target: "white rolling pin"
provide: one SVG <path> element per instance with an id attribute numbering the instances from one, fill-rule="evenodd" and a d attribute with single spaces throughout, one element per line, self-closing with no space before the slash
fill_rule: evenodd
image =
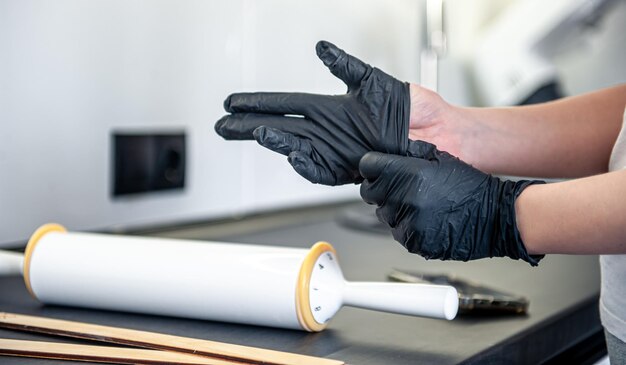
<path id="1" fill-rule="evenodd" d="M 458 308 L 458 295 L 453 287 L 436 285 L 375 282 L 348 282 L 344 279 L 333 247 L 325 242 L 318 242 L 310 249 L 291 248 L 229 243 L 203 242 L 181 240 L 67 232 L 61 225 L 47 224 L 38 229 L 30 239 L 24 257 L 23 274 L 27 288 L 34 297 L 44 303 L 250 324 L 320 332 L 343 305 L 388 312 L 437 318 L 454 319 Z"/>

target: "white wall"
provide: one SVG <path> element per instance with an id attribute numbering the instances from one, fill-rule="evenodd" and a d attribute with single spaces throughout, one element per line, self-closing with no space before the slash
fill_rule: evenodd
<path id="1" fill-rule="evenodd" d="M 327 187 L 312 185 L 293 172 L 284 157 L 261 148 L 254 142 L 225 142 L 213 132 L 213 124 L 223 113 L 222 102 L 229 92 L 263 90 L 344 93 L 344 86 L 329 74 L 315 55 L 314 46 L 318 39 L 329 40 L 403 80 L 418 82 L 423 0 L 297 0 L 145 1 L 99 0 L 0 0 L 0 246 L 26 239 L 38 225 L 51 221 L 61 222 L 71 229 L 92 229 L 137 226 L 213 217 L 298 204 L 359 197 L 355 186 Z M 186 129 L 188 137 L 188 177 L 186 190 L 113 200 L 110 195 L 109 136 L 113 129 L 138 130 Z M 586 45 L 555 58 L 567 93 L 574 94 L 626 81 L 626 2 L 620 0 Z M 455 104 L 473 104 L 465 70 L 475 44 L 485 26 L 514 0 L 446 0 L 446 21 L 449 51 L 440 68 L 440 90 L 444 97 Z"/>
<path id="2" fill-rule="evenodd" d="M 345 1 L 323 0 L 158 1 L 0 0 L 0 246 L 26 239 L 38 225 L 52 221 L 64 224 L 70 229 L 97 229 L 115 226 L 124 227 L 195 219 L 297 204 L 359 197 L 355 186 L 334 188 L 312 185 L 294 173 L 283 157 L 260 148 L 255 142 L 225 142 L 213 132 L 213 123 L 223 114 L 222 101 L 231 92 L 245 90 L 294 90 L 325 93 L 343 93 L 346 88 L 329 74 L 315 55 L 314 46 L 318 39 L 329 40 L 404 80 L 417 81 L 421 18 L 418 13 L 421 3 L 413 1 L 355 0 Z M 186 190 L 117 199 L 110 198 L 110 137 L 111 130 L 161 130 L 185 129 L 188 136 L 188 172 Z"/>

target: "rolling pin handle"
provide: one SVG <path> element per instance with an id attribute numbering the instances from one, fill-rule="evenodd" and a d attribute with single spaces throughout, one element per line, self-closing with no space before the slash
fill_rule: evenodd
<path id="1" fill-rule="evenodd" d="M 20 253 L 2 250 L 0 250 L 0 276 L 21 275 L 23 274 L 23 269 L 24 255 Z"/>
<path id="2" fill-rule="evenodd" d="M 455 288 L 451 286 L 423 284 L 364 282 L 348 282 L 344 288 L 343 301 L 345 305 L 393 313 L 444 319 L 450 320 L 456 317 L 459 303 L 458 294 Z"/>

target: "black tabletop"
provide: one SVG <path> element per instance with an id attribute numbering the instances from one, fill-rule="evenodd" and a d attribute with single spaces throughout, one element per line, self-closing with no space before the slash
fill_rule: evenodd
<path id="1" fill-rule="evenodd" d="M 466 263 L 429 261 L 408 253 L 387 234 L 349 228 L 337 222 L 336 215 L 346 209 L 346 205 L 340 205 L 256 216 L 237 220 L 144 231 L 143 235 L 301 247 L 309 247 L 317 241 L 328 241 L 335 247 L 346 279 L 356 281 L 385 281 L 388 273 L 394 268 L 451 274 L 530 298 L 529 314 L 520 316 L 459 316 L 453 321 L 438 320 L 383 313 L 347 307 L 341 309 L 323 332 L 315 333 L 225 323 L 42 305 L 29 296 L 20 277 L 0 277 L 0 311 L 12 312 L 89 322 L 260 347 L 337 359 L 352 364 L 400 364 L 515 363 L 535 363 L 552 359 L 601 333 L 597 305 L 599 290 L 599 268 L 597 256 L 577 256 L 549 255 L 535 269 L 525 263 L 506 259 L 485 259 Z M 4 330 L 0 330 L 0 337 L 67 342 L 63 339 Z M 50 360 L 1 357 L 0 364 L 30 364 L 61 363 Z M 367 211 L 367 207 L 350 204 L 347 208 Z"/>

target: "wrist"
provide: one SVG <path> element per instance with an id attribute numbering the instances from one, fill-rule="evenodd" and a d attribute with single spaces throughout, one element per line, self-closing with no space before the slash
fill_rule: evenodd
<path id="1" fill-rule="evenodd" d="M 522 180 L 520 181 L 501 181 L 500 190 L 497 195 L 500 197 L 499 210 L 496 227 L 496 232 L 498 233 L 495 237 L 494 243 L 497 250 L 507 256 L 514 259 L 521 259 L 528 262 L 535 267 L 543 257 L 540 252 L 530 249 L 525 243 L 524 238 L 529 235 L 522 235 L 527 232 L 527 226 L 520 225 L 520 215 L 521 211 L 519 208 L 525 206 L 525 199 L 519 199 L 524 195 L 528 196 L 539 184 L 545 184 L 545 182 L 537 180 Z"/>
<path id="2" fill-rule="evenodd" d="M 417 130 L 446 121 L 446 116 L 451 108 L 451 107 L 438 93 L 413 83 L 409 83 L 410 101 L 410 106 L 411 104 L 409 127 L 410 130 Z"/>
<path id="3" fill-rule="evenodd" d="M 532 214 L 533 196 L 536 190 L 540 186 L 530 186 L 523 190 L 515 201 L 515 207 L 516 225 L 520 235 L 520 237 L 526 249 L 529 254 L 541 254 L 541 251 L 533 238 L 530 222 L 529 215 Z"/>
<path id="4" fill-rule="evenodd" d="M 439 150 L 447 152 L 470 164 L 474 164 L 473 154 L 467 147 L 468 132 L 468 120 L 465 109 L 454 106 L 448 103 L 437 93 L 416 84 L 410 84 L 410 101 L 409 139 L 426 141 L 437 146 Z"/>
<path id="5" fill-rule="evenodd" d="M 513 208 L 515 216 L 514 223 L 516 232 L 519 239 L 519 246 L 520 250 L 524 250 L 528 257 L 535 258 L 537 262 L 543 257 L 544 251 L 538 246 L 536 241 L 533 236 L 532 227 L 529 221 L 529 215 L 533 213 L 533 198 L 546 182 L 543 181 L 531 181 L 517 193 Z"/>

